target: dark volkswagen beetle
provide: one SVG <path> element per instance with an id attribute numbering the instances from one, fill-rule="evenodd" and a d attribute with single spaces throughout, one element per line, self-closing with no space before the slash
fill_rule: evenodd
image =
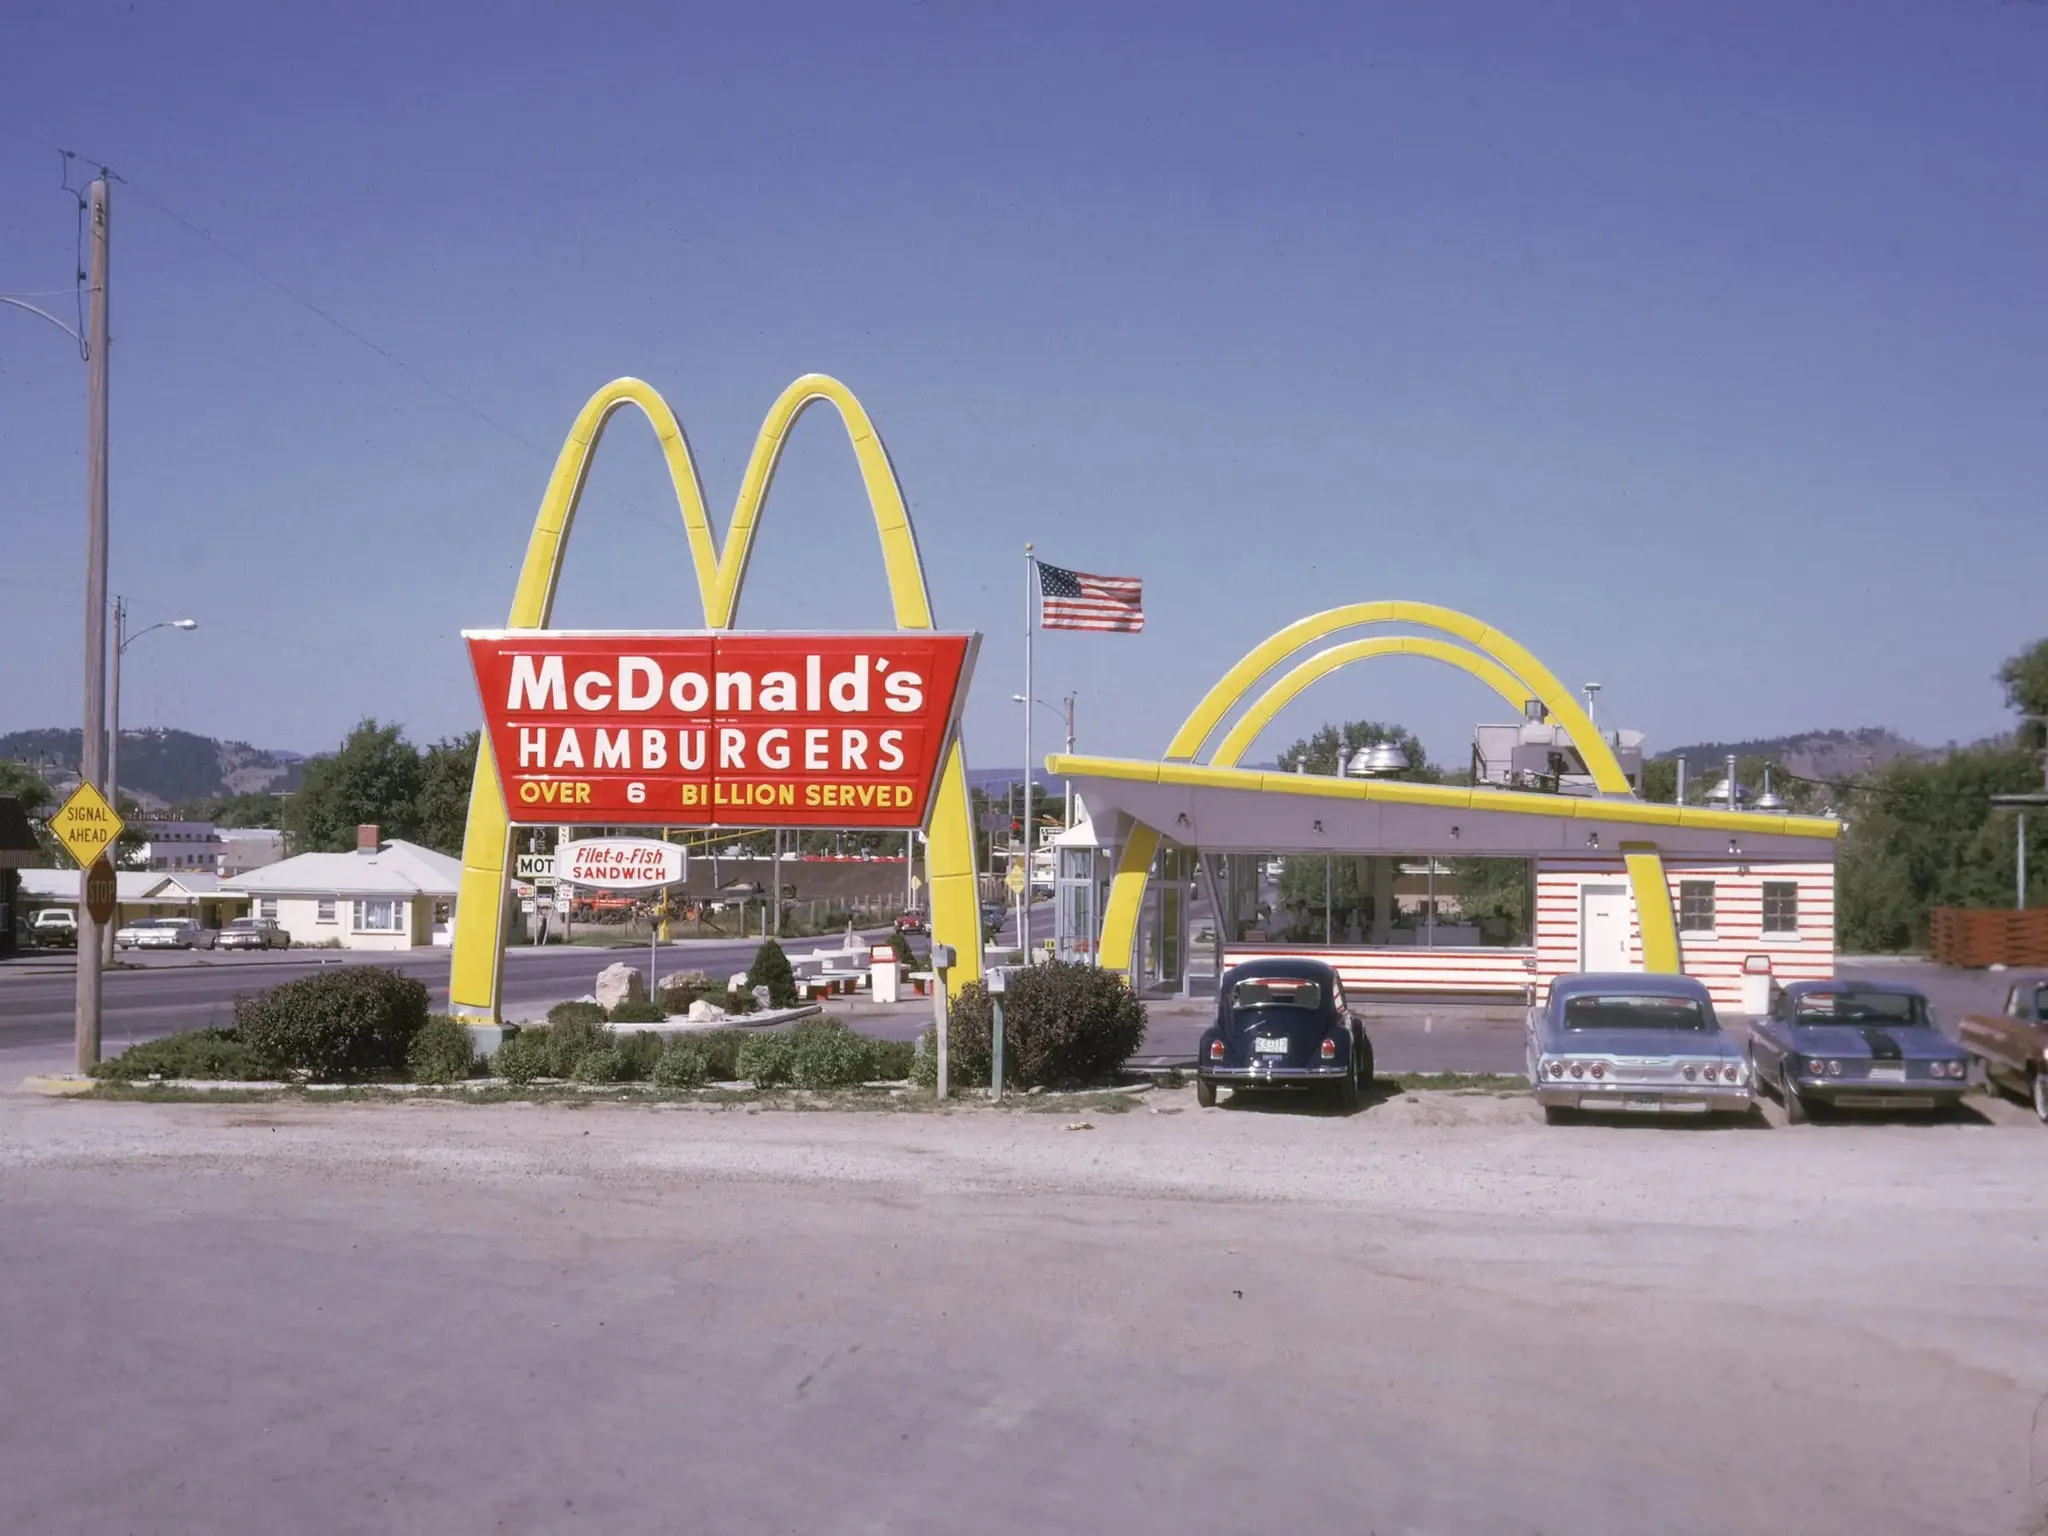
<path id="1" fill-rule="evenodd" d="M 1342 981 L 1332 966 L 1317 960 L 1289 957 L 1255 960 L 1225 970 L 1220 982 L 1216 1022 L 1205 1031 L 1198 1046 L 1196 1086 L 1199 1105 L 1214 1106 L 1217 1086 L 1296 1087 L 1334 1086 L 1346 1109 L 1355 1108 L 1374 1071 L 1371 1044 L 1361 1023 L 1346 1007 Z"/>

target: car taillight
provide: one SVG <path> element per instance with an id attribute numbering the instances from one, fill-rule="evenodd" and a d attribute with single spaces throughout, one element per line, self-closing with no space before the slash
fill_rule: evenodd
<path id="1" fill-rule="evenodd" d="M 1585 1067 L 1582 1062 L 1572 1062 L 1569 1069 L 1573 1078 L 1583 1078 L 1585 1074 Z"/>
<path id="2" fill-rule="evenodd" d="M 1682 1076 L 1689 1081 L 1696 1079 L 1700 1074 L 1700 1070 L 1696 1065 L 1689 1063 L 1682 1068 Z M 1710 1066 L 1705 1069 L 1706 1077 L 1711 1080 L 1714 1074 L 1714 1069 Z"/>
<path id="3" fill-rule="evenodd" d="M 1320 1052 L 1322 1059 L 1326 1061 L 1334 1059 L 1336 1052 L 1336 1043 L 1334 1039 L 1326 1037 L 1321 1043 Z"/>
<path id="4" fill-rule="evenodd" d="M 1225 1053 L 1224 1044 L 1219 1040 L 1210 1042 L 1209 1055 L 1211 1060 L 1223 1060 Z"/>
<path id="5" fill-rule="evenodd" d="M 1591 1066 L 1590 1070 L 1593 1077 L 1597 1079 L 1605 1077 L 1605 1067 L 1604 1063 L 1595 1061 Z"/>
<path id="6" fill-rule="evenodd" d="M 1827 1064 L 1827 1069 L 1830 1075 L 1839 1076 L 1842 1071 L 1842 1063 L 1838 1060 L 1830 1060 Z"/>
<path id="7" fill-rule="evenodd" d="M 1565 1071 L 1564 1062 L 1552 1060 L 1548 1065 L 1548 1074 L 1554 1079 L 1563 1077 Z"/>

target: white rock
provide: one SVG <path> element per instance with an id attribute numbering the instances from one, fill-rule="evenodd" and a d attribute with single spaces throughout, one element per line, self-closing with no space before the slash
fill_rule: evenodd
<path id="1" fill-rule="evenodd" d="M 624 963 L 614 963 L 599 973 L 595 986 L 595 1000 L 608 1012 L 623 1001 L 645 1001 L 647 996 L 644 979 L 635 967 Z"/>
<path id="2" fill-rule="evenodd" d="M 692 1023 L 713 1023 L 722 1021 L 728 1018 L 726 1010 L 699 998 L 691 1004 L 685 1017 Z"/>

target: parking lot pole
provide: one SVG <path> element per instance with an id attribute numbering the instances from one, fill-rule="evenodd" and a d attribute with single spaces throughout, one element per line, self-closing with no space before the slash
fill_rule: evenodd
<path id="1" fill-rule="evenodd" d="M 998 1103 L 1002 1100 L 1004 1072 L 1004 1027 L 1003 1002 L 1007 987 L 1007 970 L 1003 967 L 992 967 L 985 978 L 992 1006 L 992 1059 L 991 1100 Z"/>
<path id="2" fill-rule="evenodd" d="M 933 978 L 934 1013 L 935 1017 L 936 1097 L 942 1100 L 948 1098 L 950 1093 L 949 1066 L 949 1005 L 946 978 L 954 958 L 952 947 L 934 942 L 930 947 L 930 962 Z"/>

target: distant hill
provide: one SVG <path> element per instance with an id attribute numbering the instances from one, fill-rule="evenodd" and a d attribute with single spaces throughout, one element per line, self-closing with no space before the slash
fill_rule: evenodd
<path id="1" fill-rule="evenodd" d="M 1935 755 L 1934 750 L 1905 738 L 1888 729 L 1874 727 L 1855 730 L 1822 730 L 1778 737 L 1731 742 L 1711 742 L 1676 747 L 1654 754 L 1659 761 L 1684 757 L 1692 770 L 1703 771 L 1731 756 L 1769 759 L 1800 777 L 1826 780 L 1852 777 L 1904 758 L 1923 758 Z"/>
<path id="2" fill-rule="evenodd" d="M 305 758 L 295 752 L 259 749 L 244 742 L 224 742 L 178 729 L 122 730 L 118 769 L 120 788 L 151 811 L 179 802 L 249 793 L 291 791 L 300 786 Z M 0 736 L 0 760 L 16 760 L 39 768 L 53 781 L 77 778 L 83 732 L 75 728 L 19 731 Z"/>

